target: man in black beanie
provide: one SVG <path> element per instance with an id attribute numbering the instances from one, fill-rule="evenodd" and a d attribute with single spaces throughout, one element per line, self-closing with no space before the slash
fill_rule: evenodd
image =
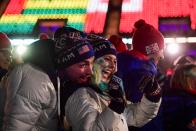
<path id="1" fill-rule="evenodd" d="M 65 105 L 67 101 L 67 100 L 73 92 L 77 90 L 79 87 L 88 85 L 92 74 L 92 69 L 94 58 L 94 52 L 90 43 L 85 40 L 86 35 L 85 33 L 70 27 L 63 27 L 58 29 L 57 29 L 54 35 L 55 46 L 55 50 L 56 58 L 55 58 L 57 69 L 58 75 L 60 78 L 60 90 L 58 90 L 58 94 L 60 95 L 60 99 L 59 101 L 60 105 L 60 109 L 59 113 L 60 117 L 60 122 L 61 126 L 64 126 L 64 128 L 70 128 L 66 124 L 65 109 Z"/>

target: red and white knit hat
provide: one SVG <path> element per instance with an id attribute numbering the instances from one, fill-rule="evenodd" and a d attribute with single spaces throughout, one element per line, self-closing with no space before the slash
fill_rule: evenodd
<path id="1" fill-rule="evenodd" d="M 147 55 L 155 53 L 159 51 L 164 48 L 165 44 L 164 43 L 164 38 L 160 31 L 159 31 L 152 26 L 153 25 L 148 24 L 143 20 L 139 20 L 134 24 L 135 28 L 136 28 L 134 33 L 132 42 L 133 46 L 133 50 L 135 50 L 142 53 L 142 54 Z"/>
<path id="2" fill-rule="evenodd" d="M 39 37 L 40 40 L 49 39 L 49 37 L 47 33 L 41 33 L 40 32 Z"/>
<path id="3" fill-rule="evenodd" d="M 0 50 L 11 50 L 11 43 L 8 37 L 5 33 L 1 32 L 0 33 Z"/>

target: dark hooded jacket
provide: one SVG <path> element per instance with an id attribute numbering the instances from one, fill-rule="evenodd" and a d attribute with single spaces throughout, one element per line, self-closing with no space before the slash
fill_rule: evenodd
<path id="1" fill-rule="evenodd" d="M 142 54 L 134 51 L 127 51 L 125 52 L 119 53 L 117 57 L 118 63 L 118 70 L 117 74 L 121 79 L 122 77 L 125 92 L 126 94 L 127 99 L 132 102 L 136 103 L 140 102 L 143 95 L 143 93 L 140 88 L 139 85 L 140 82 L 144 75 L 145 76 L 153 76 L 157 75 L 157 68 L 153 61 L 148 59 L 147 57 Z M 152 130 L 157 131 L 161 131 L 162 127 L 161 121 L 160 116 L 161 118 L 161 111 L 163 110 L 159 110 L 158 115 L 151 121 L 142 127 L 138 128 L 139 127 L 129 127 L 130 129 L 128 130 L 133 131 L 131 130 L 138 131 L 150 131 Z"/>
<path id="2" fill-rule="evenodd" d="M 162 102 L 163 110 L 163 123 L 165 131 L 191 131 L 194 129 L 191 129 L 190 125 L 192 121 L 192 120 L 196 118 L 196 95 L 189 93 L 183 90 L 176 89 L 172 89 L 169 95 L 163 99 L 163 104 Z"/>
<path id="3" fill-rule="evenodd" d="M 123 83 L 127 99 L 132 102 L 136 103 L 140 101 L 143 95 L 143 92 L 140 90 L 139 85 L 140 82 L 144 75 L 145 76 L 152 76 L 156 75 L 157 71 L 157 67 L 156 66 L 152 60 L 149 60 L 140 54 L 131 51 L 128 51 L 120 53 L 117 55 L 118 65 L 118 70 L 117 74 L 123 81 Z"/>

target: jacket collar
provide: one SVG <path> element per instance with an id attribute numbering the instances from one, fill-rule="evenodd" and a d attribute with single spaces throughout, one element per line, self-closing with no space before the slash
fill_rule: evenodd
<path id="1" fill-rule="evenodd" d="M 129 54 L 140 59 L 141 60 L 149 60 L 149 57 L 135 50 L 130 50 L 132 51 L 128 51 L 128 55 Z"/>

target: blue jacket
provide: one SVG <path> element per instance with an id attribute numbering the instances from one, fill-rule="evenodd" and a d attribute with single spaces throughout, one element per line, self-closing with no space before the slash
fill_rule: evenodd
<path id="1" fill-rule="evenodd" d="M 137 52 L 132 51 L 128 51 L 126 52 L 120 53 L 117 55 L 118 65 L 118 70 L 117 74 L 123 81 L 123 83 L 126 95 L 127 100 L 128 100 L 135 103 L 140 102 L 143 94 L 141 90 L 139 88 L 139 84 L 143 76 L 147 75 L 151 76 L 155 76 L 157 73 L 157 68 L 153 61 L 151 60 L 150 60 L 141 54 Z M 159 109 L 158 115 L 148 123 L 142 127 L 138 128 L 139 127 L 129 127 L 129 130 L 132 131 L 162 131 L 161 109 L 160 111 Z"/>
<path id="2" fill-rule="evenodd" d="M 123 81 L 123 83 L 127 99 L 132 102 L 138 102 L 141 100 L 143 93 L 140 91 L 139 86 L 140 81 L 143 76 L 148 75 L 152 76 L 156 75 L 157 71 L 157 67 L 156 66 L 152 60 L 148 60 L 143 58 L 138 55 L 132 54 L 133 53 L 129 51 L 126 52 L 120 53 L 117 55 L 118 65 L 118 70 L 117 74 Z"/>

